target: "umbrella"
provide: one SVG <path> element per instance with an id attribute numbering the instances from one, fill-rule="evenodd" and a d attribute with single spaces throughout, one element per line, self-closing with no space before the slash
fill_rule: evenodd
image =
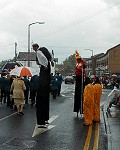
<path id="1" fill-rule="evenodd" d="M 2 66 L 2 70 L 6 69 L 9 70 L 16 68 L 14 67 L 17 66 L 19 67 L 23 65 L 17 62 L 8 62 Z"/>
<path id="2" fill-rule="evenodd" d="M 23 76 L 33 76 L 38 74 L 36 70 L 35 72 L 35 69 L 31 67 L 21 66 L 23 67 L 18 67 L 13 69 L 12 71 L 11 69 L 10 75 L 14 75 L 22 77 Z"/>

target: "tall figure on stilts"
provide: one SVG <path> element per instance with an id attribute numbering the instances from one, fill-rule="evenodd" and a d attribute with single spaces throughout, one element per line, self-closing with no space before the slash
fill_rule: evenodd
<path id="1" fill-rule="evenodd" d="M 85 66 L 85 61 L 83 60 L 78 52 L 78 51 L 75 52 L 76 64 L 76 69 L 75 67 L 76 75 L 75 89 L 74 102 L 74 109 L 73 111 L 77 113 L 77 117 L 78 116 L 78 112 L 79 114 L 79 111 L 82 118 L 83 110 L 83 96 L 84 84 L 85 70 L 86 64 Z"/>

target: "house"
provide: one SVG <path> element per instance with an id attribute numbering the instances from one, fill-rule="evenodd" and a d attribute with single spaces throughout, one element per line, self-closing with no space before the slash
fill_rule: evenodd
<path id="1" fill-rule="evenodd" d="M 97 75 L 100 76 L 107 74 L 112 75 L 112 74 L 116 74 L 119 75 L 120 73 L 120 66 L 119 68 L 120 64 L 120 44 L 117 45 L 107 50 L 105 54 L 103 53 L 98 54 L 93 56 L 90 57 L 92 58 L 88 58 L 90 59 L 86 61 L 87 67 L 87 72 L 92 72 L 92 73 Z"/>

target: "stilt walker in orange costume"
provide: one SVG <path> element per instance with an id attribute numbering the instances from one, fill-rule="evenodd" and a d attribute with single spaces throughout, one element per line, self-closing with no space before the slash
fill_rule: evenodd
<path id="1" fill-rule="evenodd" d="M 77 112 L 77 117 L 78 115 L 79 111 L 82 116 L 83 112 L 83 95 L 84 83 L 85 69 L 86 66 L 84 60 L 83 60 L 78 52 L 78 51 L 75 52 L 76 62 L 76 69 L 75 67 L 76 73 L 76 79 L 75 88 L 74 103 L 74 112 Z"/>

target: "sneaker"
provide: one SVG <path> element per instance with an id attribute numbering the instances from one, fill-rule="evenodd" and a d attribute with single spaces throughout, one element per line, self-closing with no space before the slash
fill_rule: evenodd
<path id="1" fill-rule="evenodd" d="M 20 115 L 20 112 L 17 112 L 17 115 Z"/>
<path id="2" fill-rule="evenodd" d="M 47 121 L 44 122 L 46 123 L 44 124 L 49 125 L 49 122 Z"/>
<path id="3" fill-rule="evenodd" d="M 22 112 L 19 113 L 21 117 L 22 116 L 25 114 Z"/>

